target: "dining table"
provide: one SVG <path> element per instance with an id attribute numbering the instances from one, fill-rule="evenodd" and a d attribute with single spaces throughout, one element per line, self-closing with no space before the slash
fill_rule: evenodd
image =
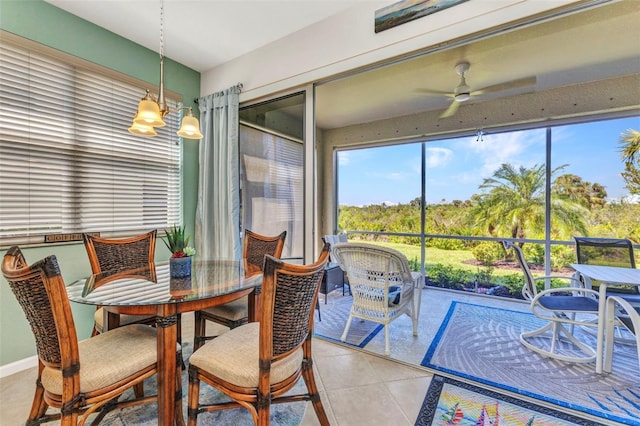
<path id="1" fill-rule="evenodd" d="M 605 336 L 606 306 L 607 288 L 612 285 L 623 285 L 640 286 L 640 269 L 633 268 L 583 264 L 571 264 L 570 266 L 579 273 L 593 280 L 599 281 L 599 287 L 597 341 L 596 346 L 596 371 L 599 375 L 603 372 L 604 358 L 604 348 L 605 338 L 613 338 L 613 336 Z"/>
<path id="2" fill-rule="evenodd" d="M 141 267 L 106 271 L 74 282 L 66 287 L 69 300 L 80 304 L 102 306 L 105 313 L 105 330 L 118 326 L 119 314 L 156 316 L 157 340 L 157 379 L 158 425 L 184 425 L 184 419 L 181 412 L 176 412 L 175 401 L 182 398 L 182 390 L 176 383 L 177 368 L 182 368 L 176 357 L 178 318 L 180 314 L 224 304 L 248 295 L 249 321 L 256 321 L 259 314 L 259 295 L 262 282 L 262 273 L 245 278 L 243 262 L 231 260 L 202 260 L 194 259 L 192 263 L 191 274 L 185 277 L 171 277 L 169 262 L 150 263 Z"/>

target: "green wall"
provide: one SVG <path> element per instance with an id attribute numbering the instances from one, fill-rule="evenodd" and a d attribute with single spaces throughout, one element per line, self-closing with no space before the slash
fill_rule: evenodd
<path id="1" fill-rule="evenodd" d="M 0 0 L 0 29 L 4 30 L 151 83 L 151 87 L 157 86 L 159 79 L 159 60 L 158 53 L 145 48 L 40 0 L 20 0 L 16 1 Z M 34 341 L 26 319 L 4 279 L 0 276 L 0 367 L 5 365 L 35 355 Z M 82 243 L 76 243 L 23 248 L 26 259 L 30 263 L 52 254 L 56 255 L 65 281 L 69 283 L 90 273 L 90 266 Z M 198 179 L 198 140 L 185 140 L 183 144 L 183 184 L 184 192 L 183 203 L 184 221 L 189 233 L 193 235 Z M 168 59 L 165 62 L 165 89 L 182 94 L 185 106 L 193 106 L 195 116 L 199 114 L 193 99 L 200 97 L 200 73 Z M 95 308 L 71 303 L 80 339 L 90 336 Z M 160 260 L 168 259 L 169 254 L 163 243 L 158 243 L 156 257 Z"/>

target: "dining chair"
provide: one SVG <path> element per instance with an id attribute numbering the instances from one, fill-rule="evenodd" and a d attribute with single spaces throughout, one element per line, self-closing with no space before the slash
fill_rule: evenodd
<path id="1" fill-rule="evenodd" d="M 133 268 L 147 265 L 154 262 L 157 229 L 144 234 L 122 238 L 102 238 L 83 232 L 83 240 L 93 274 L 97 274 L 106 271 L 125 268 Z M 155 316 L 146 316 L 121 314 L 116 316 L 114 325 L 140 324 L 155 325 Z M 99 305 L 94 315 L 94 326 L 92 334 L 94 336 L 104 331 L 104 309 Z"/>
<path id="2" fill-rule="evenodd" d="M 385 355 L 390 356 L 389 331 L 390 323 L 405 314 L 411 318 L 413 325 L 413 335 L 418 336 L 418 326 L 422 289 L 424 285 L 424 276 L 420 273 L 411 271 L 406 257 L 401 253 L 393 249 L 366 243 L 338 243 L 333 245 L 332 254 L 335 260 L 345 268 L 350 284 L 353 301 L 341 339 L 345 342 L 353 319 L 367 320 L 384 325 L 385 333 Z"/>
<path id="3" fill-rule="evenodd" d="M 246 296 L 228 303 L 195 312 L 194 351 L 202 346 L 206 340 L 213 338 L 215 336 L 206 336 L 206 321 L 211 321 L 233 329 L 248 322 L 248 299 Z M 245 277 L 250 277 L 262 272 L 265 254 L 280 258 L 283 250 L 287 231 L 275 236 L 265 236 L 245 229 L 243 245 L 243 262 Z"/>
<path id="4" fill-rule="evenodd" d="M 612 369 L 613 353 L 613 347 L 615 339 L 609 337 L 614 335 L 614 328 L 619 326 L 620 322 L 635 338 L 639 364 L 640 366 L 640 307 L 631 305 L 626 299 L 618 296 L 607 296 L 605 332 L 605 342 L 603 370 L 610 373 Z"/>
<path id="5" fill-rule="evenodd" d="M 110 410 L 158 401 L 156 396 L 136 396 L 132 399 L 119 400 L 123 393 L 131 388 L 140 389 L 144 380 L 157 374 L 157 341 L 155 328 L 138 324 L 126 325 L 79 342 L 69 301 L 56 257 L 51 255 L 29 266 L 18 246 L 13 246 L 5 254 L 2 264 L 2 273 L 24 312 L 35 338 L 38 360 L 38 369 L 35 392 L 27 424 L 33 425 L 60 419 L 60 425 L 83 424 L 91 414 L 96 414 L 91 424 L 97 424 Z M 176 395 L 176 413 L 182 417 L 181 395 Z M 176 369 L 176 383 L 180 383 L 180 369 Z M 58 412 L 52 412 L 49 407 L 59 408 Z M 182 359 L 178 349 L 176 357 Z"/>
<path id="6" fill-rule="evenodd" d="M 312 358 L 312 333 L 315 303 L 329 253 L 329 246 L 325 244 L 316 262 L 309 265 L 297 265 L 283 262 L 270 255 L 265 255 L 259 322 L 251 322 L 231 330 L 204 345 L 190 356 L 188 395 L 188 422 L 190 426 L 196 425 L 198 413 L 243 407 L 249 410 L 256 425 L 269 425 L 271 404 L 310 400 L 321 425 L 330 425 L 315 382 Z M 216 388 L 233 401 L 204 403 L 199 400 L 200 381 Z M 288 393 L 302 377 L 306 385 L 306 393 Z"/>
<path id="7" fill-rule="evenodd" d="M 597 352 L 591 347 L 574 336 L 575 326 L 598 328 L 598 291 L 579 287 L 576 277 L 556 275 L 534 277 L 525 258 L 523 250 L 518 244 L 507 241 L 503 241 L 505 250 L 513 249 L 516 259 L 524 274 L 524 284 L 522 290 L 522 295 L 524 299 L 530 302 L 530 310 L 538 318 L 545 321 L 545 325 L 532 331 L 521 332 L 519 339 L 521 343 L 529 349 L 544 356 L 568 362 L 583 363 L 595 361 Z M 568 280 L 571 284 L 561 287 L 538 291 L 536 281 L 558 279 Z"/>

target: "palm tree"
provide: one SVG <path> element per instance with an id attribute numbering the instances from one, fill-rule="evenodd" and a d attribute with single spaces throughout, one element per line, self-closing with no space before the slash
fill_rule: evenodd
<path id="1" fill-rule="evenodd" d="M 571 174 L 564 174 L 555 179 L 552 186 L 552 193 L 558 196 L 580 204 L 585 207 L 591 210 L 595 207 L 603 207 L 606 203 L 607 191 L 601 184 L 584 181 L 581 177 Z"/>
<path id="2" fill-rule="evenodd" d="M 486 191 L 474 197 L 475 204 L 472 210 L 472 216 L 475 224 L 493 236 L 508 236 L 512 238 L 542 237 L 545 229 L 545 165 L 536 165 L 531 168 L 526 168 L 522 166 L 517 169 L 510 164 L 504 163 L 495 171 L 493 176 L 484 180 L 479 189 Z M 553 229 L 553 233 L 559 236 L 569 236 L 576 231 L 586 235 L 585 223 L 582 219 L 588 215 L 588 210 L 577 202 L 565 197 L 552 196 L 551 210 Z M 552 175 L 567 166 L 563 165 L 553 170 Z"/>
<path id="3" fill-rule="evenodd" d="M 621 134 L 620 142 L 621 148 L 621 154 L 622 158 L 625 163 L 625 171 L 621 173 L 622 176 L 626 183 L 627 188 L 631 194 L 640 194 L 640 131 L 629 129 L 627 131 Z"/>

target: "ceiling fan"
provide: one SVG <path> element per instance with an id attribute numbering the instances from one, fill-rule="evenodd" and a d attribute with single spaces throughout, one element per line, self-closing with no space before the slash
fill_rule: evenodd
<path id="1" fill-rule="evenodd" d="M 444 95 L 453 99 L 451 104 L 439 117 L 444 118 L 454 115 L 458 109 L 460 103 L 467 101 L 472 97 L 516 88 L 529 87 L 535 86 L 536 80 L 535 76 L 528 77 L 490 86 L 476 90 L 471 90 L 471 87 L 467 84 L 465 76 L 470 67 L 469 62 L 464 61 L 457 64 L 454 69 L 460 77 L 459 85 L 454 88 L 453 92 L 448 92 L 425 89 L 418 89 L 421 93 L 426 93 Z"/>

